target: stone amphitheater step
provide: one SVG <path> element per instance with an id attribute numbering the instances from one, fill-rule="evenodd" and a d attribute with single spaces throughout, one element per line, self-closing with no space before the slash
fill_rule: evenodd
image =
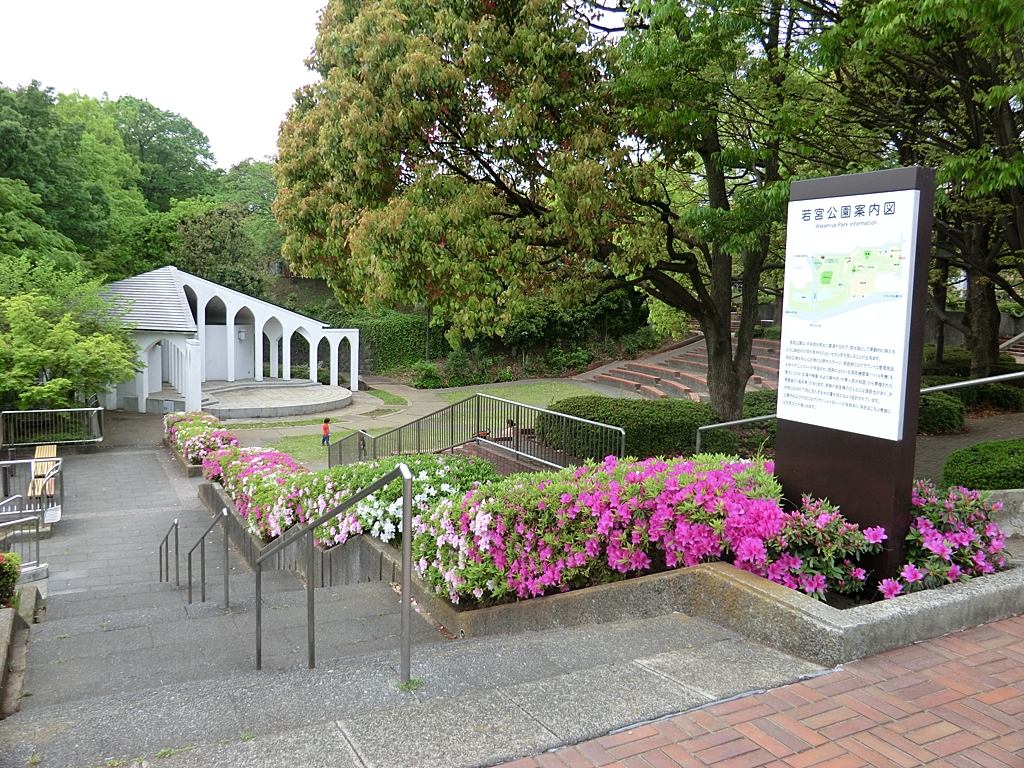
<path id="1" fill-rule="evenodd" d="M 679 381 L 680 372 L 664 366 L 642 363 L 629 363 L 624 367 L 630 370 L 658 377 L 660 380 L 656 387 L 668 397 L 678 399 L 688 399 L 700 402 L 700 396 Z"/>

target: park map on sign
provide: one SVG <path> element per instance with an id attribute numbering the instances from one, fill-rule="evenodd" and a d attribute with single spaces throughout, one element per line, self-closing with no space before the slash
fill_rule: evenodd
<path id="1" fill-rule="evenodd" d="M 882 301 L 893 301 L 902 298 L 901 271 L 903 266 L 901 245 L 887 245 L 880 248 L 859 248 L 845 254 L 817 254 L 792 256 L 791 269 L 787 267 L 787 314 L 810 320 L 819 320 Z"/>

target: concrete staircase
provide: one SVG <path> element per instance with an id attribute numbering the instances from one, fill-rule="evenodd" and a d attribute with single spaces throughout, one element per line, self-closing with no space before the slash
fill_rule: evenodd
<path id="1" fill-rule="evenodd" d="M 702 338 L 681 347 L 637 361 L 625 361 L 611 364 L 579 376 L 581 380 L 591 381 L 625 390 L 647 399 L 661 399 L 672 398 L 705 401 L 710 399 L 707 384 L 707 361 L 705 344 Z M 748 383 L 747 390 L 776 389 L 778 385 L 779 353 L 780 342 L 763 339 L 754 339 L 752 351 L 752 364 L 754 374 Z"/>
<path id="2" fill-rule="evenodd" d="M 0 722 L 0 766 L 40 765 L 49 768 L 97 766 L 224 767 L 391 768 L 402 765 L 447 768 L 493 765 L 741 694 L 821 673 L 820 667 L 759 645 L 708 622 L 678 614 L 570 628 L 448 641 L 429 621 L 413 616 L 412 676 L 423 684 L 414 690 L 399 690 L 400 599 L 385 581 L 316 590 L 317 670 L 306 669 L 306 594 L 304 585 L 289 572 L 264 572 L 264 670 L 254 669 L 254 580 L 241 558 L 230 552 L 230 608 L 222 607 L 223 558 L 218 529 L 207 547 L 207 603 L 187 605 L 185 588 L 156 582 L 156 546 L 172 517 L 180 519 L 182 548 L 186 550 L 211 521 L 196 495 L 196 481 L 185 479 L 164 450 L 149 448 L 107 451 L 68 457 L 68 511 L 52 538 L 43 542 L 50 569 L 45 622 L 31 627 L 22 710 Z"/>

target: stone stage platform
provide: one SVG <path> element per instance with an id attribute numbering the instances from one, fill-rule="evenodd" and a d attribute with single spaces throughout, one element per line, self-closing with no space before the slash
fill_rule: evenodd
<path id="1" fill-rule="evenodd" d="M 268 379 L 261 382 L 250 379 L 232 381 L 205 381 L 202 388 L 202 409 L 221 419 L 261 418 L 306 415 L 336 410 L 351 404 L 353 394 L 348 388 L 324 385 L 305 380 Z"/>

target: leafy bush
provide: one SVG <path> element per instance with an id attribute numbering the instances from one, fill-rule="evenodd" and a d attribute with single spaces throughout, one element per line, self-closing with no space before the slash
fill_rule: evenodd
<path id="1" fill-rule="evenodd" d="M 925 344 L 924 351 L 922 374 L 926 376 L 938 375 L 943 376 L 952 376 L 958 379 L 966 379 L 970 376 L 971 360 L 971 354 L 969 350 L 957 347 L 944 347 L 942 364 L 935 363 L 936 349 L 936 344 Z M 991 375 L 1015 372 L 1021 370 L 1014 357 L 1007 353 L 1000 353 L 999 358 L 999 363 L 992 367 Z"/>
<path id="2" fill-rule="evenodd" d="M 557 401 L 550 406 L 550 410 L 624 428 L 626 433 L 625 454 L 639 457 L 687 455 L 694 450 L 697 427 L 718 422 L 709 404 L 673 399 L 656 401 L 613 398 L 596 395 L 585 395 Z M 588 455 L 594 451 L 593 430 L 581 425 L 567 435 L 566 451 L 571 455 L 587 459 L 599 459 L 604 457 Z M 730 431 L 724 429 L 710 431 L 702 437 L 702 445 L 709 452 L 733 452 L 737 444 L 736 437 Z M 539 414 L 535 431 L 539 441 L 562 448 L 562 432 L 552 417 Z"/>
<path id="3" fill-rule="evenodd" d="M 16 588 L 20 577 L 21 560 L 19 554 L 12 552 L 0 553 L 0 608 L 12 607 L 15 597 Z"/>
<path id="4" fill-rule="evenodd" d="M 989 504 L 981 493 L 961 487 L 949 488 L 945 498 L 940 500 L 933 485 L 919 480 L 915 485 L 911 500 L 918 513 L 906 539 L 908 545 L 907 562 L 897 579 L 884 579 L 878 587 L 886 598 L 966 580 L 1003 569 L 1006 565 L 1004 536 L 996 524 L 990 521 L 990 513 L 1001 508 L 1000 504 Z"/>
<path id="5" fill-rule="evenodd" d="M 440 388 L 444 387 L 444 382 L 441 376 L 441 372 L 435 363 L 420 361 L 414 364 L 414 376 L 412 382 L 412 386 L 416 388 L 427 389 Z"/>
<path id="6" fill-rule="evenodd" d="M 763 338 L 776 341 L 781 341 L 781 326 L 772 325 L 763 327 Z"/>
<path id="7" fill-rule="evenodd" d="M 918 422 L 919 431 L 926 434 L 941 434 L 964 429 L 966 409 L 962 401 L 944 392 L 936 392 L 920 396 L 920 402 Z"/>
<path id="8" fill-rule="evenodd" d="M 868 575 L 853 564 L 862 553 L 877 551 L 885 533 L 880 528 L 863 532 L 820 503 L 787 516 L 779 505 L 781 491 L 770 462 L 753 463 L 722 456 L 703 456 L 693 460 L 618 460 L 611 456 L 601 463 L 535 475 L 518 475 L 469 493 L 460 505 L 449 499 L 413 517 L 413 563 L 419 575 L 438 593 L 457 603 L 464 600 L 481 604 L 533 597 L 620 579 L 627 576 L 725 558 L 734 564 L 819 597 L 830 587 L 853 591 Z"/>
<path id="9" fill-rule="evenodd" d="M 224 429 L 219 419 L 209 414 L 201 412 L 178 412 L 168 414 L 164 417 L 165 431 L 170 441 L 186 460 L 193 464 L 202 464 L 206 456 L 223 448 L 238 445 L 238 440 L 232 433 Z"/>
<path id="10" fill-rule="evenodd" d="M 746 393 L 744 398 L 742 418 L 751 418 L 759 416 L 768 416 L 777 413 L 777 390 L 761 390 Z M 774 446 L 777 432 L 777 419 L 754 423 L 753 427 L 765 433 L 767 438 L 765 444 L 767 446 Z"/>
<path id="11" fill-rule="evenodd" d="M 979 394 L 981 402 L 1001 409 L 1015 411 L 1024 410 L 1024 390 L 1001 382 L 997 382 L 975 387 L 981 390 Z M 965 389 L 972 389 L 972 387 L 966 387 Z"/>
<path id="12" fill-rule="evenodd" d="M 984 442 L 955 451 L 947 457 L 943 467 L 942 482 L 943 487 L 965 487 L 982 490 L 992 490 L 1024 488 L 1024 440 L 1013 440 Z"/>

